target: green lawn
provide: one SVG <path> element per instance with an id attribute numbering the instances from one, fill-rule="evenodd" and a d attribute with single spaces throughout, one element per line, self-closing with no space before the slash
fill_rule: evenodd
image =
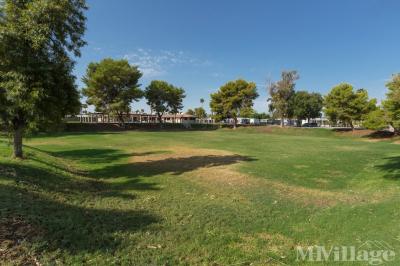
<path id="1" fill-rule="evenodd" d="M 371 142 L 366 139 L 338 136 L 329 130 L 319 129 L 285 130 L 264 128 L 230 130 L 170 132 L 140 132 L 64 134 L 34 137 L 25 141 L 25 152 L 27 159 L 21 161 L 10 159 L 11 149 L 5 137 L 0 143 L 0 263 L 25 264 L 38 262 L 42 264 L 137 265 L 291 265 L 312 263 L 296 261 L 296 246 L 331 245 L 359 246 L 368 241 L 384 241 L 392 246 L 397 253 L 396 261 L 385 265 L 400 265 L 400 146 L 387 141 Z"/>

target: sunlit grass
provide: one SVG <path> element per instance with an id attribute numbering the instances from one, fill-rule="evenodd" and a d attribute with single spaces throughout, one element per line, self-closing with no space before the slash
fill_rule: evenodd
<path id="1" fill-rule="evenodd" d="M 138 132 L 63 134 L 34 137 L 27 140 L 25 148 L 27 159 L 21 161 L 10 159 L 11 150 L 6 141 L 0 143 L 0 174 L 1 248 L 9 252 L 0 258 L 13 263 L 38 261 L 44 264 L 89 264 L 93 265 L 128 264 L 140 265 L 149 264 L 208 264 L 223 265 L 240 263 L 270 265 L 281 263 L 296 264 L 296 245 L 359 245 L 368 240 L 386 241 L 398 250 L 400 243 L 396 238 L 400 236 L 399 218 L 400 146 L 387 142 L 371 143 L 359 138 L 340 137 L 328 130 L 319 129 L 287 130 L 262 128 L 248 129 L 193 132 Z"/>

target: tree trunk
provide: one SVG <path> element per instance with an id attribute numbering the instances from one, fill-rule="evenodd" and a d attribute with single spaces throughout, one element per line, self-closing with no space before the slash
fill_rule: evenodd
<path id="1" fill-rule="evenodd" d="M 233 129 L 236 129 L 237 127 L 237 118 L 235 117 L 233 121 L 234 122 L 233 127 Z"/>
<path id="2" fill-rule="evenodd" d="M 284 119 L 282 116 L 281 119 L 280 127 L 284 127 Z"/>
<path id="3" fill-rule="evenodd" d="M 158 113 L 157 116 L 158 116 L 160 128 L 162 128 L 163 127 L 162 122 L 162 114 Z"/>
<path id="4" fill-rule="evenodd" d="M 351 120 L 349 123 L 352 131 L 354 131 L 354 126 Z"/>
<path id="5" fill-rule="evenodd" d="M 121 126 L 121 127 L 126 128 L 126 125 L 123 117 L 123 113 L 119 113 L 118 115 L 118 119 Z"/>
<path id="6" fill-rule="evenodd" d="M 23 126 L 21 125 L 16 125 L 14 128 L 13 139 L 14 157 L 17 158 L 23 158 L 22 142 L 23 130 Z"/>

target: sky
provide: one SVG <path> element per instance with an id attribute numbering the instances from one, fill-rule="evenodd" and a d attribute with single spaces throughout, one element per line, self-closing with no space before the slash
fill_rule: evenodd
<path id="1" fill-rule="evenodd" d="M 219 87 L 231 80 L 242 78 L 256 83 L 259 96 L 254 105 L 257 112 L 267 112 L 267 95 L 266 82 L 278 80 L 283 70 L 297 70 L 301 76 L 296 85 L 296 90 L 306 90 L 325 94 L 336 84 L 347 82 L 358 88 L 366 88 L 372 98 L 384 99 L 386 91 L 385 85 L 392 75 L 400 72 L 400 1 L 396 0 L 230 0 L 118 0 L 109 1 L 88 0 L 86 40 L 89 44 L 83 48 L 81 57 L 76 59 L 77 63 L 74 71 L 80 88 L 84 86 L 81 80 L 90 62 L 97 62 L 104 58 L 127 59 L 132 65 L 137 65 L 144 75 L 140 81 L 142 90 L 154 79 L 163 80 L 185 89 L 187 95 L 184 101 L 184 110 L 201 106 L 200 97 L 205 99 L 204 107 L 208 109 L 210 93 L 217 91 Z M 132 110 L 144 109 L 149 112 L 145 100 L 132 104 Z"/>

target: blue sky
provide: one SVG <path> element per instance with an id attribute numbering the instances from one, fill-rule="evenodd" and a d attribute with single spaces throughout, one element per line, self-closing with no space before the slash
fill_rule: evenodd
<path id="1" fill-rule="evenodd" d="M 357 88 L 366 88 L 372 97 L 383 99 L 386 93 L 385 84 L 392 74 L 400 71 L 400 1 L 380 0 L 247 0 L 116 0 L 110 1 L 88 0 L 89 5 L 86 38 L 88 45 L 82 50 L 82 57 L 78 58 L 75 71 L 79 87 L 84 86 L 80 81 L 89 62 L 98 61 L 105 57 L 126 58 L 133 64 L 138 64 L 144 74 L 141 83 L 143 88 L 153 79 L 161 79 L 184 88 L 187 93 L 184 110 L 200 106 L 199 99 L 205 98 L 207 108 L 209 95 L 229 80 L 240 78 L 255 82 L 258 86 L 259 97 L 255 103 L 255 109 L 260 112 L 267 111 L 267 95 L 265 86 L 267 81 L 279 79 L 281 70 L 297 70 L 301 76 L 296 89 L 314 91 L 324 94 L 333 86 L 341 82 L 349 82 Z M 148 109 L 144 100 L 133 104 L 132 109 Z"/>

